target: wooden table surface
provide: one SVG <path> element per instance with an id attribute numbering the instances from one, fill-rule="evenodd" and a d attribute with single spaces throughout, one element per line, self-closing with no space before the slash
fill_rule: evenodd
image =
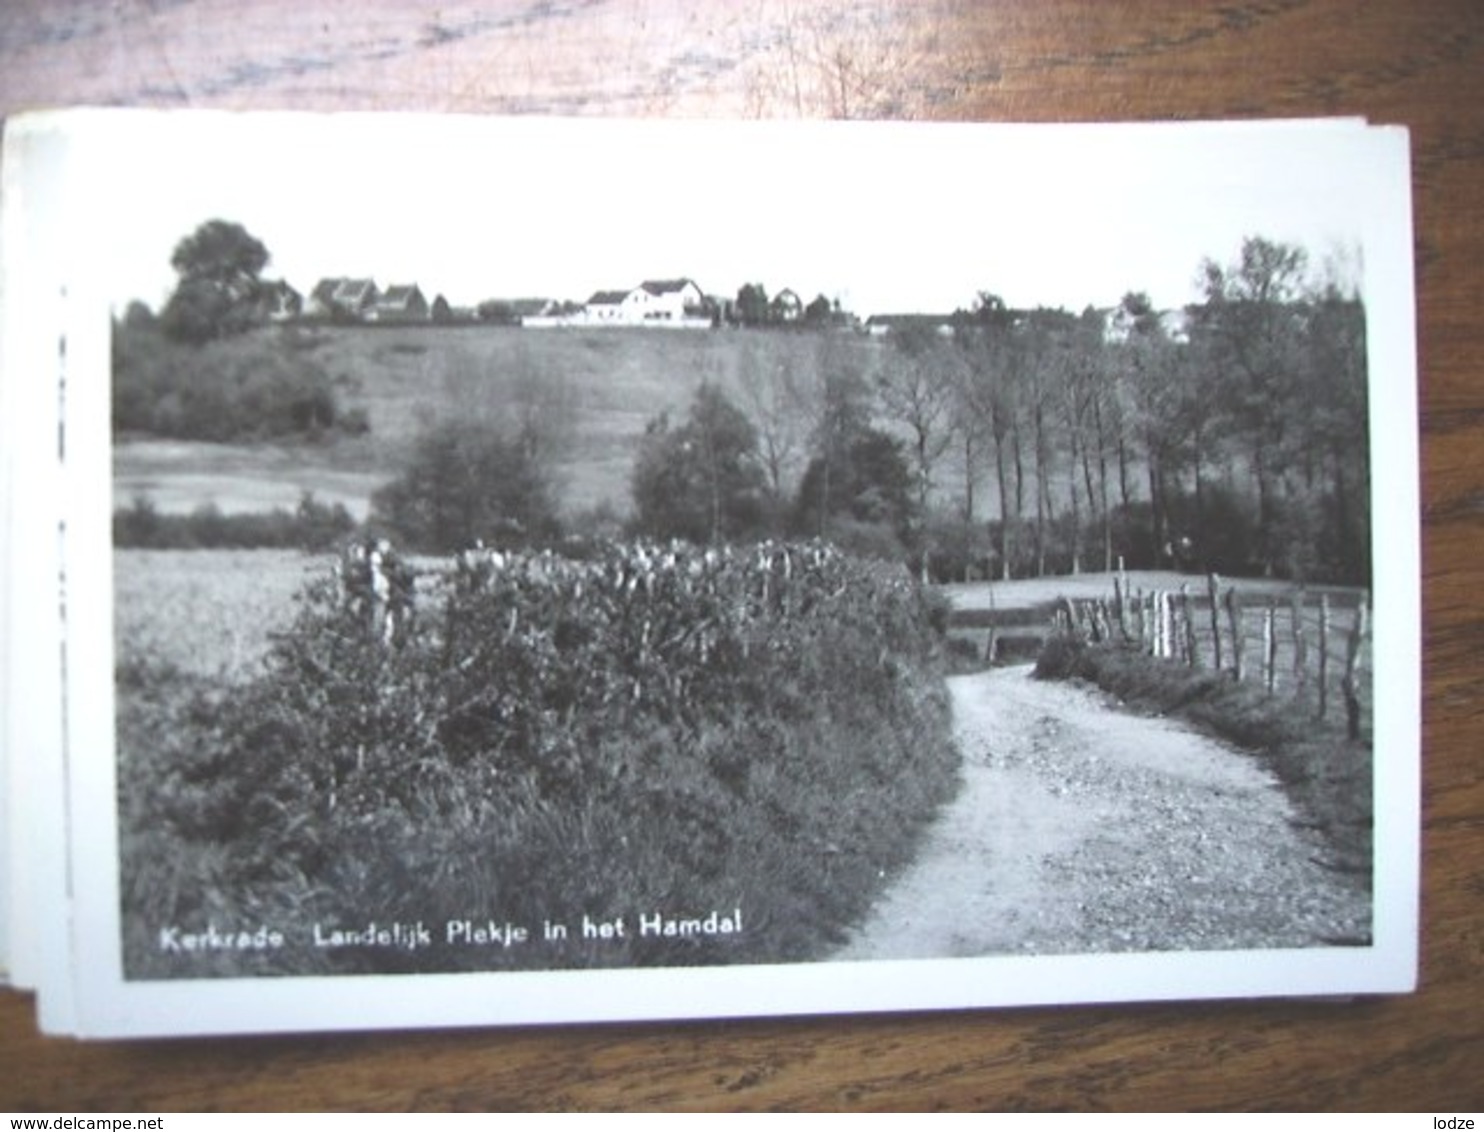
<path id="1" fill-rule="evenodd" d="M 0 991 L 0 1109 L 74 1110 L 403 1108 L 954 1109 L 1383 1108 L 1443 1112 L 1484 1108 L 1484 801 L 1479 719 L 1484 711 L 1484 610 L 1479 605 L 1484 529 L 1484 10 L 1475 0 L 1268 0 L 1214 4 L 1121 0 L 899 0 L 592 0 L 588 3 L 216 0 L 11 0 L 0 8 L 0 113 L 58 105 L 528 112 L 739 117 L 854 116 L 1030 121 L 1353 115 L 1412 128 L 1419 276 L 1425 645 L 1422 991 L 1414 996 L 1343 1004 L 1275 1002 L 1030 1009 L 936 1015 L 83 1045 L 37 1037 L 30 998 Z"/>

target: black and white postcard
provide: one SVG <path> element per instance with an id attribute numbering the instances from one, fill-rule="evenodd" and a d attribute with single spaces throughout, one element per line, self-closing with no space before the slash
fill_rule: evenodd
<path id="1" fill-rule="evenodd" d="M 1420 684 L 1415 340 L 1408 136 L 1354 120 L 1061 126 L 619 121 L 77 111 L 8 123 L 3 187 L 6 567 L 4 953 L 15 983 L 38 987 L 43 1028 L 87 1037 L 1006 1007 L 1037 1003 L 1407 992 L 1416 983 Z"/>

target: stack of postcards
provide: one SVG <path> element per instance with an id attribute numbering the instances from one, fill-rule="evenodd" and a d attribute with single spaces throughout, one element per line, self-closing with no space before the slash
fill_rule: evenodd
<path id="1" fill-rule="evenodd" d="M 1417 980 L 1420 693 L 1417 381 L 1408 134 L 1356 120 L 1068 125 L 557 120 L 73 110 L 6 122 L 0 195 L 0 644 L 0 966 L 14 991 L 34 990 L 43 1032 L 98 1037 L 956 1009 L 1057 1003 L 1407 993 Z"/>

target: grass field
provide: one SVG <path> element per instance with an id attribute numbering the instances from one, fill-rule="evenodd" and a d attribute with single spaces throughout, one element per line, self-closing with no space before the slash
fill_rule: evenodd
<path id="1" fill-rule="evenodd" d="M 1077 601 L 1109 599 L 1113 596 L 1115 573 L 1099 572 L 993 582 L 956 583 L 942 587 L 956 611 L 968 615 L 983 612 L 1004 612 L 1039 609 L 1066 598 Z M 1194 596 L 1204 595 L 1207 581 L 1203 576 L 1169 571 L 1129 571 L 1125 574 L 1130 592 L 1165 590 L 1178 593 L 1182 585 L 1189 585 Z M 1285 602 L 1295 587 L 1293 582 L 1279 579 L 1244 578 L 1222 580 L 1224 586 L 1235 583 L 1243 595 L 1254 600 L 1271 598 Z M 1353 607 L 1361 592 L 1358 588 L 1328 586 L 1312 589 L 1310 593 L 1328 592 L 1337 603 Z"/>
<path id="2" fill-rule="evenodd" d="M 647 422 L 662 412 L 682 418 L 699 384 L 708 380 L 735 394 L 745 374 L 787 369 L 802 373 L 816 368 L 823 336 L 812 333 L 764 333 L 739 330 L 549 329 L 473 326 L 466 327 L 294 328 L 294 344 L 335 379 L 345 409 L 365 411 L 370 434 L 295 445 L 230 445 L 123 438 L 114 447 L 115 505 L 124 506 L 143 493 L 163 511 L 183 512 L 212 501 L 226 513 L 294 506 L 306 490 L 363 518 L 372 491 L 398 474 L 417 436 L 428 426 L 451 419 L 506 421 L 532 410 L 551 412 L 566 423 L 569 438 L 558 468 L 565 512 L 576 514 L 605 503 L 622 514 L 629 510 L 629 482 L 633 461 Z M 835 336 L 831 347 L 860 352 L 863 363 L 879 345 L 851 336 Z"/>
<path id="3" fill-rule="evenodd" d="M 191 676 L 236 683 L 253 674 L 270 644 L 270 634 L 288 627 L 294 616 L 293 596 L 310 580 L 330 570 L 332 559 L 291 551 L 269 550 L 234 551 L 216 550 L 129 550 L 114 552 L 116 645 L 119 664 L 146 663 L 171 667 Z"/>

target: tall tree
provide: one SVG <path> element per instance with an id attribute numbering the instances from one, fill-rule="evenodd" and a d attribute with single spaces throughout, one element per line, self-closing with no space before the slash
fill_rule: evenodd
<path id="1" fill-rule="evenodd" d="M 1168 565 L 1172 556 L 1171 514 L 1171 481 L 1178 467 L 1180 435 L 1176 426 L 1182 375 L 1176 361 L 1176 347 L 1159 315 L 1145 293 L 1126 293 L 1115 316 L 1118 351 L 1121 414 L 1129 435 L 1142 452 L 1147 480 L 1150 512 L 1148 558 L 1154 565 Z M 1126 450 L 1120 459 L 1128 462 Z M 1123 498 L 1128 502 L 1127 487 Z"/>
<path id="2" fill-rule="evenodd" d="M 1365 311 L 1357 295 L 1333 284 L 1325 286 L 1313 299 L 1308 367 L 1309 402 L 1316 407 L 1309 419 L 1315 439 L 1312 449 L 1325 498 L 1321 516 L 1317 555 L 1325 575 L 1355 584 L 1370 583 L 1370 484 L 1366 334 Z"/>
<path id="3" fill-rule="evenodd" d="M 835 307 L 827 297 L 821 293 L 816 296 L 806 307 L 804 311 L 804 320 L 806 324 L 817 327 L 827 325 L 832 321 L 835 311 Z"/>
<path id="4" fill-rule="evenodd" d="M 1105 324 L 1101 312 L 1089 307 L 1083 312 L 1072 329 L 1067 348 L 1061 394 L 1072 465 L 1073 545 L 1073 573 L 1081 567 L 1082 523 L 1077 508 L 1077 478 L 1080 473 L 1090 520 L 1098 529 L 1102 571 L 1113 569 L 1112 531 L 1109 494 L 1110 368 L 1106 359 Z"/>
<path id="5" fill-rule="evenodd" d="M 1197 311 L 1194 326 L 1211 364 L 1221 375 L 1230 432 L 1245 453 L 1257 497 L 1255 561 L 1264 574 L 1274 574 L 1282 564 L 1284 538 L 1306 540 L 1313 534 L 1304 522 L 1284 522 L 1292 469 L 1307 444 L 1301 405 L 1308 311 L 1303 301 L 1306 252 L 1301 248 L 1251 236 L 1244 240 L 1238 261 L 1225 267 L 1208 259 L 1203 265 L 1204 303 Z"/>
<path id="6" fill-rule="evenodd" d="M 162 314 L 162 327 L 171 338 L 197 344 L 245 331 L 266 321 L 265 291 L 259 276 L 270 259 L 265 245 L 240 224 L 211 219 L 178 244 L 170 261 L 178 276 L 177 285 Z"/>
<path id="7" fill-rule="evenodd" d="M 770 301 L 765 289 L 760 283 L 749 283 L 743 285 L 738 292 L 735 304 L 736 319 L 744 326 L 753 327 L 765 325 L 770 319 Z"/>
<path id="8" fill-rule="evenodd" d="M 791 348 L 780 349 L 778 341 L 770 337 L 756 337 L 739 343 L 737 378 L 739 397 L 757 432 L 759 456 L 766 474 L 770 509 L 775 520 L 781 517 L 799 471 L 807 428 L 804 419 L 807 406 L 803 378 L 794 365 L 797 355 Z"/>
<path id="9" fill-rule="evenodd" d="M 633 476 L 632 486 L 638 525 L 645 534 L 714 544 L 758 534 L 764 518 L 765 480 L 757 455 L 757 434 L 748 418 L 710 383 L 700 385 L 685 423 L 673 429 L 664 414 L 649 423 Z"/>
<path id="10" fill-rule="evenodd" d="M 461 420 L 442 424 L 419 436 L 404 474 L 377 491 L 372 500 L 373 518 L 389 527 L 406 545 L 432 553 L 447 553 L 467 547 L 477 539 L 517 545 L 546 543 L 560 533 L 554 491 L 544 469 L 530 458 L 522 443 L 484 422 Z"/>
<path id="11" fill-rule="evenodd" d="M 878 369 L 875 382 L 878 400 L 887 417 L 903 425 L 908 432 L 918 512 L 925 513 L 934 484 L 932 472 L 952 442 L 952 416 L 960 383 L 959 374 L 964 359 L 948 340 L 929 327 L 909 326 L 891 335 L 891 350 Z"/>
<path id="12" fill-rule="evenodd" d="M 962 389 L 965 407 L 980 431 L 975 435 L 987 435 L 992 446 L 999 511 L 999 544 L 996 550 L 1001 578 L 1008 580 L 1015 573 L 1016 533 L 1023 510 L 1023 469 L 1020 440 L 1020 405 L 1014 377 L 1017 362 L 1016 317 L 999 296 L 983 291 L 972 310 L 956 319 L 955 336 L 963 347 L 967 365 Z"/>
<path id="13" fill-rule="evenodd" d="M 880 529 L 899 553 L 910 536 L 914 515 L 912 477 L 899 441 L 878 429 L 867 427 L 840 441 L 840 447 L 829 457 L 819 453 L 810 464 L 801 483 L 798 503 L 799 527 L 824 538 L 835 538 L 842 521 Z M 820 489 L 827 476 L 831 484 L 828 492 Z"/>
<path id="14" fill-rule="evenodd" d="M 870 430 L 873 409 L 864 361 L 855 345 L 832 335 L 820 336 L 816 345 L 814 371 L 801 391 L 800 408 L 809 425 L 809 441 L 814 454 L 800 489 L 809 493 L 807 500 L 801 497 L 799 513 L 810 517 L 808 533 L 823 539 L 830 538 L 830 518 L 842 510 L 837 494 L 840 487 L 839 476 L 856 441 Z"/>
<path id="15" fill-rule="evenodd" d="M 1062 309 L 1041 308 L 1029 313 L 1015 333 L 1017 348 L 1011 353 L 1015 363 L 1012 378 L 1019 390 L 1026 415 L 1035 470 L 1034 572 L 1039 576 L 1047 574 L 1052 538 L 1051 528 L 1056 512 L 1053 484 L 1060 477 L 1070 483 L 1074 515 L 1077 509 L 1075 460 L 1069 468 L 1071 476 L 1058 477 L 1062 432 L 1061 402 L 1065 391 L 1075 318 Z"/>

